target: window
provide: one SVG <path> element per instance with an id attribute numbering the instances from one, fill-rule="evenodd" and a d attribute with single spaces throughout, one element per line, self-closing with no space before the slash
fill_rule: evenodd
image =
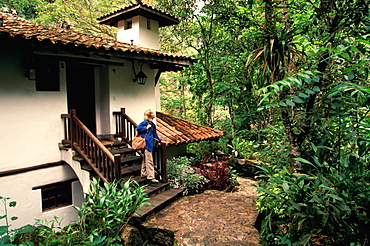
<path id="1" fill-rule="evenodd" d="M 150 30 L 151 30 L 151 20 L 149 19 L 147 19 L 147 29 Z"/>
<path id="2" fill-rule="evenodd" d="M 44 58 L 37 59 L 36 72 L 36 90 L 39 91 L 58 91 L 60 90 L 59 79 L 59 62 L 56 60 Z"/>
<path id="3" fill-rule="evenodd" d="M 126 20 L 125 23 L 125 29 L 124 27 L 125 31 L 127 29 L 131 29 L 132 27 L 132 20 L 130 19 L 131 20 Z"/>
<path id="4" fill-rule="evenodd" d="M 72 205 L 72 191 L 71 184 L 73 180 L 68 180 L 70 181 L 61 182 L 48 185 L 40 187 L 33 189 L 41 189 L 42 199 L 42 209 L 43 211 L 47 211 L 61 207 Z"/>

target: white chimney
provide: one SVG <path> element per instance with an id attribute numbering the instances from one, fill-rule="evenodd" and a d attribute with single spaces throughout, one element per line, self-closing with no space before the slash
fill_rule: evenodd
<path id="1" fill-rule="evenodd" d="M 177 24 L 179 23 L 178 19 L 170 15 L 142 3 L 140 3 L 124 8 L 123 8 L 98 19 L 99 23 L 117 27 L 118 28 L 117 35 L 117 40 L 126 43 L 153 49 L 159 49 L 159 28 L 162 27 Z"/>
<path id="2" fill-rule="evenodd" d="M 159 21 L 155 20 L 149 19 L 143 16 L 135 16 L 130 19 L 118 21 L 117 40 L 123 42 L 128 43 L 139 46 L 144 47 L 155 49 L 159 49 L 159 38 L 158 29 L 159 31 L 158 22 Z"/>

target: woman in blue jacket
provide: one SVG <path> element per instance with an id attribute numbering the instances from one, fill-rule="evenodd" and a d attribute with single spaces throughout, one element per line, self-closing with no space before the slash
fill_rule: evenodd
<path id="1" fill-rule="evenodd" d="M 138 125 L 136 129 L 141 136 L 146 139 L 146 147 L 143 154 L 143 159 L 141 167 L 141 177 L 145 177 L 149 180 L 154 183 L 158 183 L 159 182 L 155 177 L 154 164 L 152 154 L 154 147 L 154 138 L 161 142 L 161 140 L 157 134 L 156 130 L 156 126 L 153 121 L 155 117 L 155 113 L 150 109 L 149 109 L 144 112 L 144 120 Z"/>

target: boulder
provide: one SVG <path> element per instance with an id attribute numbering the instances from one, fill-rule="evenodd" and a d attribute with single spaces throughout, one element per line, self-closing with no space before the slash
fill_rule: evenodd
<path id="1" fill-rule="evenodd" d="M 144 245 L 159 246 L 173 246 L 175 242 L 174 232 L 167 230 L 163 229 L 146 227 L 139 224 L 133 225 L 126 225 L 121 235 L 122 245 L 127 246 L 140 246 Z"/>
<path id="2" fill-rule="evenodd" d="M 256 176 L 256 172 L 258 171 L 258 168 L 255 166 L 259 164 L 258 162 L 253 160 L 249 160 L 241 159 L 233 157 L 230 157 L 229 160 L 229 165 L 242 177 L 248 177 L 253 178 Z"/>
<path id="3" fill-rule="evenodd" d="M 121 240 L 122 238 L 123 244 L 121 245 L 128 246 L 142 246 L 144 242 L 142 238 L 142 236 L 139 230 L 135 227 L 131 225 L 126 225 L 121 235 Z"/>

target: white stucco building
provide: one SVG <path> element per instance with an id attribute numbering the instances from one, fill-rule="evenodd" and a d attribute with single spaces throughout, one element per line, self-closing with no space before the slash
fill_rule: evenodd
<path id="1" fill-rule="evenodd" d="M 176 18 L 140 3 L 112 13 L 99 19 L 100 23 L 118 26 L 118 41 L 79 33 L 72 30 L 40 25 L 6 13 L 0 13 L 0 172 L 0 196 L 8 197 L 17 202 L 17 206 L 8 210 L 9 216 L 18 216 L 18 220 L 12 222 L 12 226 L 18 227 L 28 223 L 33 224 L 35 219 L 50 220 L 55 216 L 63 219 L 62 226 L 78 218 L 73 205 L 81 205 L 90 180 L 89 173 L 81 168 L 80 163 L 72 159 L 73 153 L 72 148 L 63 148 L 62 143 L 66 133 L 64 120 L 61 115 L 68 114 L 71 109 L 76 109 L 78 118 L 86 125 L 95 136 L 110 135 L 116 131 L 116 123 L 112 113 L 124 107 L 127 113 L 136 123 L 141 121 L 145 110 L 149 108 L 160 112 L 158 80 L 161 73 L 167 71 L 178 71 L 181 67 L 190 65 L 195 61 L 189 57 L 165 53 L 158 50 L 158 28 L 163 26 L 177 24 Z M 141 70 L 147 76 L 146 83 L 142 85 L 137 83 L 136 76 Z M 174 145 L 183 142 L 173 140 Z"/>

